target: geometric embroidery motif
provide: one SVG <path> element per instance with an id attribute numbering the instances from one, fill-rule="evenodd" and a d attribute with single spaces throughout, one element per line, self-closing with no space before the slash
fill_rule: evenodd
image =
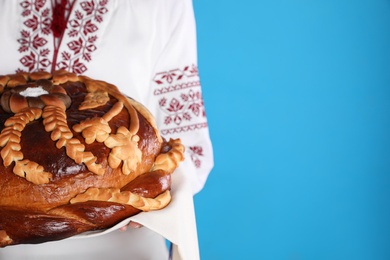
<path id="1" fill-rule="evenodd" d="M 19 44 L 18 50 L 22 55 L 20 61 L 24 68 L 16 71 L 51 71 L 55 69 L 65 69 L 78 74 L 84 73 L 87 69 L 87 62 L 92 61 L 92 54 L 97 48 L 95 44 L 97 37 L 97 32 L 104 16 L 109 11 L 106 7 L 108 0 L 93 0 L 81 1 L 76 10 L 73 10 L 73 1 L 68 1 L 65 10 L 66 29 L 63 35 L 55 39 L 53 44 L 48 44 L 53 38 L 53 33 L 51 29 L 54 4 L 53 1 L 41 0 L 21 0 L 22 14 L 24 27 L 21 31 L 21 37 L 17 40 Z M 65 34 L 71 39 L 67 42 L 63 42 Z M 61 53 L 58 52 L 61 48 Z M 67 18 L 72 17 L 72 19 Z"/>
<path id="2" fill-rule="evenodd" d="M 191 121 L 193 117 L 206 116 L 203 107 L 203 100 L 200 91 L 194 91 L 191 89 L 186 93 L 181 93 L 179 98 L 174 97 L 169 100 L 165 97 L 161 98 L 159 102 L 160 108 L 167 114 L 164 120 L 164 124 L 168 126 L 172 124 L 177 125 L 181 125 L 182 121 Z"/>
<path id="3" fill-rule="evenodd" d="M 159 109 L 164 113 L 160 123 L 160 130 L 162 134 L 166 136 L 173 135 L 180 133 L 192 131 L 208 127 L 200 85 L 198 69 L 195 65 L 193 65 L 157 73 L 153 79 L 155 87 L 154 94 L 157 98 Z M 203 148 L 200 146 L 189 146 L 186 153 L 188 153 L 196 168 L 200 168 L 203 155 Z"/>
<path id="4" fill-rule="evenodd" d="M 198 77 L 198 68 L 194 65 L 190 66 L 186 66 L 182 69 L 175 69 L 158 73 L 155 75 L 154 80 L 159 85 L 167 83 L 167 84 L 171 84 L 184 78 L 185 77 L 189 78 L 194 77 Z"/>
<path id="5" fill-rule="evenodd" d="M 159 107 L 164 113 L 163 124 L 166 126 L 161 128 L 162 134 L 169 134 L 190 131 L 202 128 L 207 127 L 203 98 L 202 97 L 197 66 L 193 65 L 191 66 L 186 66 L 182 69 L 175 69 L 163 72 L 157 73 L 153 79 L 156 84 L 154 95 L 158 97 L 158 103 Z"/>
<path id="6" fill-rule="evenodd" d="M 96 1 L 92 0 L 90 1 L 83 1 L 75 12 L 71 19 L 67 22 L 67 35 L 72 39 L 64 45 L 61 46 L 61 54 L 58 58 L 59 60 L 56 65 L 56 69 L 65 69 L 78 74 L 83 74 L 87 69 L 86 62 L 90 62 L 92 59 L 92 53 L 98 48 L 95 44 L 97 37 L 96 33 L 99 29 L 99 24 L 104 21 L 103 16 L 109 11 L 106 7 L 108 0 L 102 0 Z"/>
<path id="7" fill-rule="evenodd" d="M 47 44 L 48 42 L 48 38 L 51 32 L 50 25 L 51 27 L 51 12 L 50 5 L 46 5 L 46 0 L 38 0 L 34 1 L 21 1 L 20 5 L 22 8 L 22 13 L 24 29 L 20 33 L 21 37 L 17 40 L 19 44 L 18 51 L 23 55 L 20 59 L 21 64 L 26 68 L 22 69 L 18 69 L 17 72 L 39 70 L 47 70 L 51 65 L 51 57 L 49 57 L 50 51 Z"/>
<path id="8" fill-rule="evenodd" d="M 201 166 L 201 162 L 200 157 L 204 156 L 203 155 L 203 151 L 202 147 L 198 146 L 190 146 L 189 149 L 190 157 L 194 164 L 196 168 L 200 168 Z"/>

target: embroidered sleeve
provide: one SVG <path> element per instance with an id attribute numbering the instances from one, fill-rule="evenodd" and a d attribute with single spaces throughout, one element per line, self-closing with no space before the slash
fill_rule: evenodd
<path id="1" fill-rule="evenodd" d="M 196 193 L 202 189 L 213 166 L 213 155 L 208 126 L 197 63 L 197 56 L 194 13 L 191 0 L 174 2 L 180 5 L 173 9 L 173 13 L 171 21 L 171 27 L 173 31 L 169 32 L 171 36 L 163 51 L 157 61 L 153 75 L 152 81 L 153 89 L 153 99 L 157 124 L 161 130 L 162 135 L 167 138 L 173 136 L 180 137 L 186 147 L 186 163 L 182 167 L 178 169 L 183 171 L 187 174 L 194 174 L 193 192 Z"/>

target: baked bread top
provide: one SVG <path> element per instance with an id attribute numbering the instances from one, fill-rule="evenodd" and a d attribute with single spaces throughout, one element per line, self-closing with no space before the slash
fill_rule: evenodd
<path id="1" fill-rule="evenodd" d="M 87 231 L 107 228 L 126 218 L 142 211 L 157 210 L 167 206 L 171 199 L 170 192 L 170 176 L 184 158 L 184 147 L 179 139 L 166 141 L 159 133 L 152 115 L 143 105 L 121 93 L 115 85 L 60 70 L 52 74 L 45 72 L 23 73 L 0 76 L 0 158 L 0 247 L 23 243 L 38 243 L 61 239 Z"/>

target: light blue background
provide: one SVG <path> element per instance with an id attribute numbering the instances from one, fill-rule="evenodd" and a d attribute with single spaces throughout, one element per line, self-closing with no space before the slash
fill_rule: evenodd
<path id="1" fill-rule="evenodd" d="M 195 199 L 200 248 L 202 260 L 251 259 L 327 259 L 379 260 L 390 259 L 390 177 L 390 0 L 249 0 L 245 1 L 219 0 L 194 0 L 198 32 L 199 66 L 210 130 L 215 152 L 215 166 L 203 191 Z"/>

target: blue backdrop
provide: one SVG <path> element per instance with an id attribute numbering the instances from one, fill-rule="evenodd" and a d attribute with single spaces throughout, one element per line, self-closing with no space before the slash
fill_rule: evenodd
<path id="1" fill-rule="evenodd" d="M 332 259 L 375 260 L 390 259 L 390 208 L 389 193 L 390 177 L 390 0 L 248 0 L 244 1 L 220 0 L 194 0 L 198 32 L 199 66 L 210 130 L 215 152 L 215 166 L 203 191 L 196 195 L 195 199 L 200 248 L 202 260 L 233 259 Z"/>

